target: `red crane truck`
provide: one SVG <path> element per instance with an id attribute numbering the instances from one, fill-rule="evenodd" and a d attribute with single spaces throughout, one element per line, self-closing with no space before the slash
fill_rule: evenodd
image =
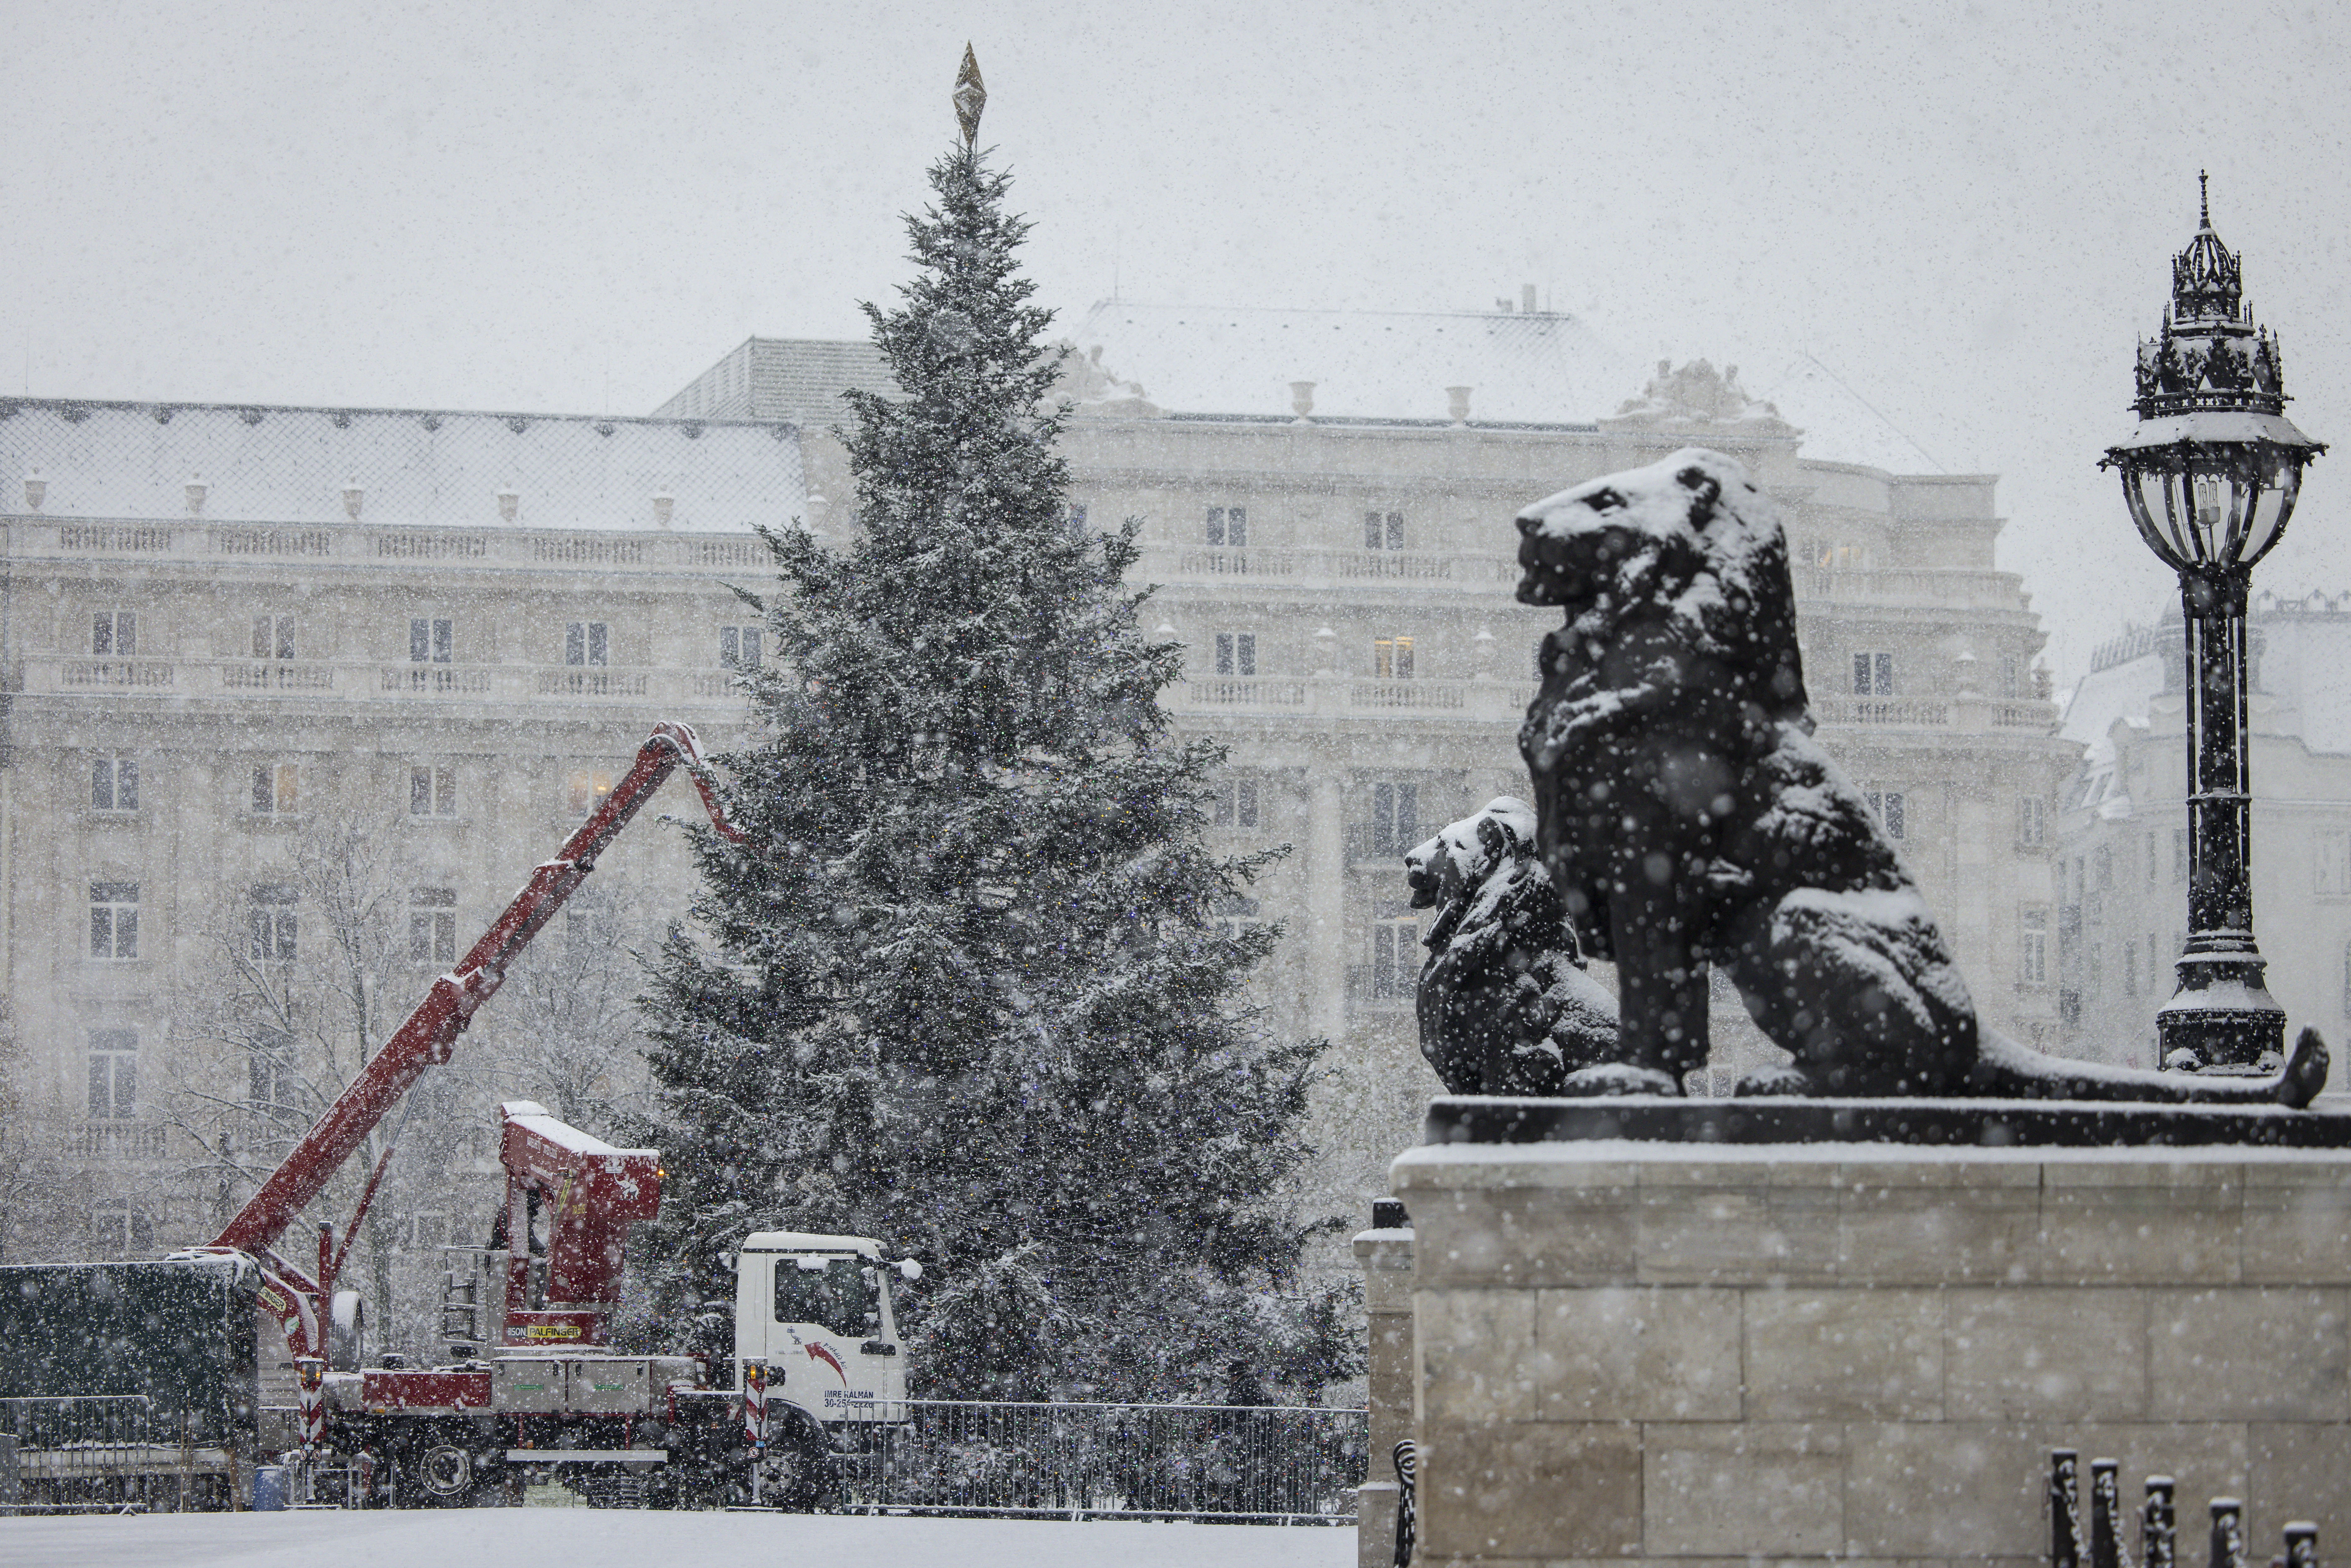
<path id="1" fill-rule="evenodd" d="M 219 1276 L 237 1301 L 249 1294 L 268 1331 L 224 1355 L 225 1392 L 201 1396 L 222 1409 L 221 1452 L 269 1450 L 278 1437 L 298 1437 L 307 1453 L 340 1456 L 354 1501 L 444 1507 L 497 1500 L 518 1477 L 553 1475 L 595 1500 L 694 1505 L 750 1493 L 789 1505 L 816 1501 L 828 1485 L 831 1422 L 885 1419 L 905 1393 L 887 1277 L 918 1278 L 918 1264 L 887 1265 L 870 1239 L 760 1232 L 737 1253 L 734 1343 L 695 1346 L 701 1354 L 626 1355 L 606 1350 L 608 1320 L 618 1306 L 627 1228 L 657 1213 L 663 1176 L 656 1151 L 617 1149 L 521 1101 L 502 1106 L 501 1159 L 508 1176 L 500 1238 L 450 1271 L 443 1326 L 464 1359 L 433 1368 L 360 1364 L 363 1316 L 355 1293 L 335 1290 L 344 1259 L 392 1155 L 380 1157 L 340 1242 L 332 1224 L 319 1225 L 315 1270 L 280 1250 L 287 1231 L 428 1066 L 448 1061 L 458 1035 L 646 800 L 684 764 L 717 831 L 741 842 L 712 792 L 692 730 L 657 724 L 628 773 L 406 1020 L 211 1244 L 154 1264 L 22 1269 L 17 1293 L 49 1322 L 78 1296 L 116 1301 L 167 1265 Z M 299 1432 L 271 1431 L 266 1393 L 290 1370 L 299 1384 Z"/>

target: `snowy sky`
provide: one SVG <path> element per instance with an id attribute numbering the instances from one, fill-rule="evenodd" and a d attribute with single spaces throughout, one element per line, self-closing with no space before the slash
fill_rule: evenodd
<path id="1" fill-rule="evenodd" d="M 2351 442 L 2351 312 L 2344 312 L 2351 21 L 2329 5 L 1766 4 L 1412 5 L 809 4 L 78 5 L 14 0 L 0 68 L 0 387 L 54 396 L 646 413 L 747 335 L 862 336 L 855 307 L 905 275 L 897 214 L 923 199 L 922 169 L 953 133 L 946 94 L 967 37 L 991 91 L 985 137 L 1015 169 L 1042 296 L 1072 320 L 1113 289 L 1140 301 L 1415 309 L 1486 308 L 1528 282 L 1631 352 L 1771 365 L 1809 348 L 1949 467 L 2002 474 L 2003 564 L 2026 574 L 2068 678 L 2096 640 L 2158 609 L 2167 584 L 2094 461 L 2126 428 L 2133 338 L 2155 325 L 2171 255 L 2193 232 L 2197 169 L 2212 171 L 2216 228 L 2242 253 L 2254 311 L 2281 333 L 2294 417 L 2316 438 Z M 2351 445 L 2316 465 L 2293 533 L 2257 580 L 2279 590 L 2351 587 Z"/>

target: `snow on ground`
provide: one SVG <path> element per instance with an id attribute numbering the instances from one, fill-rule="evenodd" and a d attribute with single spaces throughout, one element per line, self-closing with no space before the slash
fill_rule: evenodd
<path id="1" fill-rule="evenodd" d="M 1357 1548 L 1353 1528 L 798 1515 L 533 1508 L 431 1511 L 342 1511 L 0 1518 L 0 1564 L 73 1564 L 75 1568 L 632 1568 L 765 1563 L 886 1563 L 893 1568 L 1351 1568 Z"/>

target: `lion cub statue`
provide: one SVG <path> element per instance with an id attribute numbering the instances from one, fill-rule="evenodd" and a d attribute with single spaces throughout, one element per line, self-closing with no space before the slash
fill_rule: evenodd
<path id="1" fill-rule="evenodd" d="M 1586 950 L 1617 964 L 1620 1030 L 1614 1060 L 1570 1072 L 1565 1093 L 1680 1093 L 1682 1075 L 1708 1057 L 1708 967 L 1723 968 L 1761 1028 L 1794 1062 L 1749 1076 L 1739 1092 L 1860 1096 L 1965 1094 L 2104 1100 L 2309 1103 L 2325 1082 L 2327 1052 L 2314 1031 L 2304 1030 L 2276 1077 L 2235 1080 L 2136 1071 L 2050 1059 L 1982 1029 L 1949 946 L 1874 813 L 1812 737 L 1785 542 L 1774 507 L 1735 459 L 1691 447 L 1652 465 L 1579 484 L 1520 512 L 1520 601 L 1562 607 L 1564 621 L 1541 643 L 1542 683 L 1520 735 L 1535 789 L 1541 853 Z"/>
<path id="2" fill-rule="evenodd" d="M 1506 797 L 1491 800 L 1479 814 L 1452 823 L 1405 856 L 1414 907 L 1437 910 L 1424 940 L 1429 950 L 1416 996 L 1422 1051 L 1449 1093 L 1555 1095 L 1573 1072 L 1614 1060 L 1617 1042 L 1616 1005 L 1607 990 L 1587 973 L 1552 881 L 1536 854 L 1537 813 L 1522 800 Z"/>

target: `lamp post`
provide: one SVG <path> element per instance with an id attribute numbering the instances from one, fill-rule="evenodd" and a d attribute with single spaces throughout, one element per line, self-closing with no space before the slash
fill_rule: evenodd
<path id="1" fill-rule="evenodd" d="M 2241 260 L 2212 232 L 2206 193 L 2199 232 L 2173 261 L 2172 297 L 2157 337 L 2137 345 L 2136 433 L 2106 452 L 2099 465 L 2118 469 L 2128 509 L 2145 542 L 2179 575 L 2184 616 L 2189 866 L 2189 935 L 2177 967 L 2179 988 L 2156 1021 L 2165 1066 L 2247 1072 L 2283 1046 L 2284 1013 L 2264 987 L 2265 964 L 2254 941 L 2251 899 L 2251 811 L 2246 729 L 2248 670 L 2245 616 L 2252 568 L 2281 539 L 2295 506 L 2304 467 L 2325 449 L 2285 419 L 2278 344 L 2242 304 Z"/>

